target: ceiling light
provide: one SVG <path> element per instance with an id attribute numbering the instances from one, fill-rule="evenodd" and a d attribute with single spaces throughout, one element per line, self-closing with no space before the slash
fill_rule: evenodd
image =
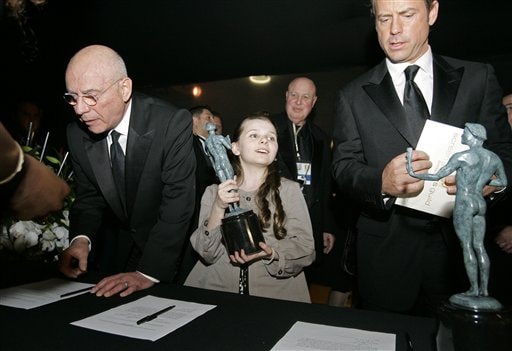
<path id="1" fill-rule="evenodd" d="M 256 76 L 250 76 L 249 79 L 252 83 L 259 84 L 266 84 L 270 82 L 271 81 L 271 77 L 267 75 L 260 75 Z"/>
<path id="2" fill-rule="evenodd" d="M 200 86 L 194 86 L 192 90 L 192 94 L 194 97 L 198 97 L 201 96 L 202 92 L 202 90 Z"/>

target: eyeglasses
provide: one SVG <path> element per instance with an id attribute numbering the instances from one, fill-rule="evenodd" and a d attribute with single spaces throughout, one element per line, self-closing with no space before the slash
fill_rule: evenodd
<path id="1" fill-rule="evenodd" d="M 98 102 L 101 96 L 114 86 L 114 85 L 119 82 L 124 78 L 120 78 L 114 82 L 101 92 L 99 94 L 93 95 L 88 94 L 86 95 L 81 95 L 81 96 L 75 93 L 65 93 L 63 96 L 64 100 L 70 105 L 73 106 L 77 105 L 78 101 L 78 98 L 81 97 L 83 102 L 87 105 L 90 106 L 95 106 Z"/>

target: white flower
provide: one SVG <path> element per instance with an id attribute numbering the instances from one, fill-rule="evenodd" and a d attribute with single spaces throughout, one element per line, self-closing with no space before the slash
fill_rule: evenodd
<path id="1" fill-rule="evenodd" d="M 55 224 L 55 227 L 52 228 L 52 230 L 55 235 L 59 241 L 63 240 L 64 238 L 68 237 L 68 229 L 65 228 L 67 227 L 59 226 Z"/>
<path id="2" fill-rule="evenodd" d="M 69 245 L 69 233 L 67 228 L 60 226 L 54 229 L 55 234 L 58 239 L 56 242 L 56 247 L 64 249 L 68 247 Z"/>
<path id="3" fill-rule="evenodd" d="M 14 247 L 15 251 L 19 252 L 23 252 L 27 248 L 33 247 L 38 244 L 39 240 L 39 236 L 42 232 L 43 226 L 32 221 L 18 221 L 12 225 L 9 230 L 11 234 L 14 239 Z"/>
<path id="4" fill-rule="evenodd" d="M 20 252 L 18 253 L 25 251 L 25 249 L 32 247 L 38 244 L 38 236 L 35 232 L 31 231 L 31 232 L 26 233 L 26 235 L 22 235 L 16 238 L 14 242 L 14 247 L 15 251 Z"/>
<path id="5" fill-rule="evenodd" d="M 58 221 L 63 223 L 54 222 L 42 225 L 32 221 L 18 221 L 14 223 L 9 227 L 3 226 L 0 235 L 0 249 L 4 249 L 14 250 L 19 253 L 23 252 L 27 249 L 39 245 L 40 250 L 44 252 L 51 252 L 57 249 L 61 250 L 69 246 L 68 230 L 64 223 L 68 223 L 68 211 L 64 211 L 63 215 L 65 219 Z"/>
<path id="6" fill-rule="evenodd" d="M 69 210 L 64 210 L 63 209 L 62 214 L 64 218 L 60 219 L 61 224 L 62 224 L 67 228 L 69 228 Z"/>
<path id="7" fill-rule="evenodd" d="M 37 235 L 40 235 L 44 226 L 39 224 L 32 221 L 16 221 L 9 229 L 9 231 L 14 238 L 17 238 L 21 236 L 26 236 L 30 233 L 33 233 Z"/>
<path id="8" fill-rule="evenodd" d="M 50 228 L 47 228 L 43 233 L 41 239 L 41 247 L 42 251 L 46 251 L 50 252 L 54 250 L 56 245 L 55 244 L 56 237 L 54 233 L 52 232 Z"/>

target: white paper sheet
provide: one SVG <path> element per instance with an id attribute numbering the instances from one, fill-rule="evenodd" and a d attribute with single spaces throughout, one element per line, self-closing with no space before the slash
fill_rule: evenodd
<path id="1" fill-rule="evenodd" d="M 349 328 L 328 326 L 297 321 L 279 342 L 270 350 L 279 351 L 289 350 L 300 351 L 325 350 L 378 351 L 395 351 L 396 335 Z"/>
<path id="2" fill-rule="evenodd" d="M 87 292 L 86 291 L 62 298 L 61 295 L 67 293 L 94 286 L 94 284 L 83 283 L 64 280 L 62 279 L 50 279 L 43 281 L 2 289 L 0 289 L 0 305 L 26 309 L 30 309 L 54 302 L 64 299 L 74 297 Z"/>
<path id="3" fill-rule="evenodd" d="M 77 321 L 70 323 L 73 325 L 113 334 L 121 335 L 129 337 L 154 341 L 162 337 L 186 324 L 210 310 L 216 307 L 215 305 L 208 305 L 157 297 L 149 295 L 132 302 L 119 306 L 93 316 Z M 163 309 L 174 304 L 176 307 L 160 315 L 154 320 L 138 325 L 137 321 L 147 316 Z"/>
<path id="4" fill-rule="evenodd" d="M 454 153 L 468 149 L 468 146 L 461 144 L 461 137 L 463 129 L 430 120 L 427 120 L 419 140 L 416 150 L 424 151 L 428 154 L 433 164 L 428 173 L 436 173 L 443 166 L 447 163 L 449 159 Z M 423 191 L 415 197 L 409 198 L 397 198 L 395 204 L 443 217 L 447 218 L 451 217 L 455 201 L 455 196 L 447 194 L 443 179 L 436 181 L 425 181 L 425 185 Z"/>

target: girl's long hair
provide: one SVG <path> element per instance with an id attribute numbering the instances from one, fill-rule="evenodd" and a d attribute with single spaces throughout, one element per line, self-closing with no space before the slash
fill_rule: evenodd
<path id="1" fill-rule="evenodd" d="M 277 239 L 281 239 L 285 237 L 287 232 L 284 226 L 285 214 L 279 192 L 279 188 L 281 184 L 281 178 L 277 162 L 275 159 L 267 168 L 267 174 L 265 179 L 259 188 L 256 195 L 256 204 L 259 210 L 258 216 L 262 230 L 265 231 L 269 228 L 271 219 L 271 213 L 269 207 L 268 194 L 275 207 L 275 213 L 273 217 L 273 228 L 274 234 Z M 237 142 L 240 136 L 243 131 L 244 123 L 250 120 L 261 120 L 270 122 L 275 128 L 275 125 L 266 112 L 254 113 L 244 118 L 238 125 L 233 136 L 233 142 Z M 233 155 L 232 164 L 234 171 L 241 183 L 244 176 L 239 157 Z"/>

